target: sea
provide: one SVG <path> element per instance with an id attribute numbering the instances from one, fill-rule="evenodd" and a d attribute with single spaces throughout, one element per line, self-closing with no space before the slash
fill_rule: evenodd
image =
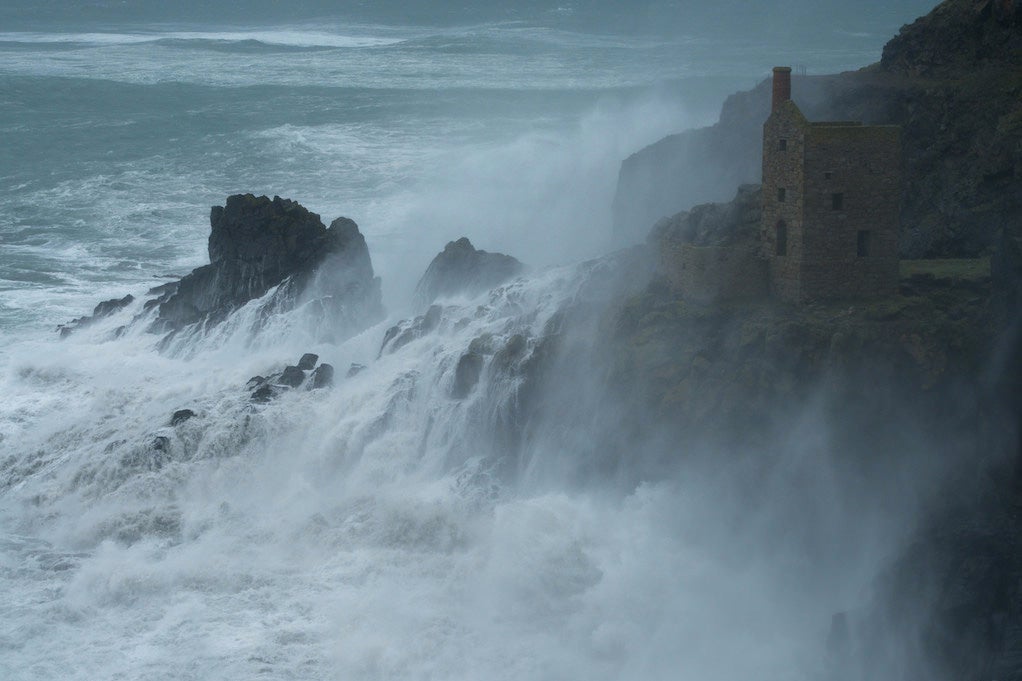
<path id="1" fill-rule="evenodd" d="M 516 16 L 473 14 L 470 21 L 331 12 L 266 21 L 127 18 L 75 23 L 39 2 L 39 14 L 0 24 L 0 679 L 471 679 L 816 679 L 832 614 L 861 602 L 883 546 L 868 518 L 849 530 L 829 481 L 793 497 L 791 483 L 818 469 L 825 438 L 803 438 L 763 488 L 764 503 L 752 513 L 723 474 L 682 470 L 657 478 L 624 475 L 610 481 L 575 474 L 603 444 L 569 416 L 583 414 L 606 426 L 618 411 L 597 389 L 564 375 L 565 433 L 537 434 L 507 475 L 491 435 L 518 397 L 518 381 L 487 374 L 468 401 L 448 397 L 456 360 L 476 337 L 538 339 L 564 307 L 600 286 L 600 257 L 614 248 L 610 209 L 621 159 L 665 135 L 713 123 L 727 94 L 759 83 L 775 64 L 793 64 L 815 74 L 859 68 L 877 60 L 883 44 L 919 6 L 859 17 L 855 30 L 743 31 L 683 25 L 650 29 L 581 20 L 571 5 Z M 340 342 L 323 337 L 301 309 L 256 326 L 250 304 L 220 328 L 168 353 L 146 329 L 131 325 L 147 290 L 206 263 L 210 208 L 239 191 L 292 198 L 329 221 L 343 215 L 359 223 L 382 283 L 387 319 Z M 463 236 L 482 249 L 515 255 L 528 273 L 500 289 L 446 303 L 441 330 L 390 354 L 378 352 L 386 327 L 412 314 L 414 284 L 444 243 Z M 296 391 L 265 405 L 252 405 L 244 384 L 311 351 L 343 370 L 353 363 L 367 367 L 328 391 Z M 130 292 L 137 302 L 62 341 L 55 327 Z M 820 501 L 812 536 L 826 547 L 814 563 L 784 529 Z M 173 427 L 169 415 L 186 407 L 198 416 Z"/>

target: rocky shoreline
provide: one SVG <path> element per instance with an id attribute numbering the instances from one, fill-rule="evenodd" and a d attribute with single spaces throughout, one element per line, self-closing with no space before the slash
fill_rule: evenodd
<path id="1" fill-rule="evenodd" d="M 669 137 L 624 161 L 613 210 L 622 241 L 641 241 L 657 219 L 649 243 L 590 264 L 594 288 L 602 278 L 610 294 L 577 301 L 555 317 L 541 337 L 475 338 L 458 360 L 448 397 L 465 402 L 485 371 L 502 372 L 518 385 L 512 412 L 494 435 L 513 452 L 541 422 L 560 418 L 543 412 L 544 391 L 574 389 L 550 384 L 551 366 L 563 362 L 632 409 L 616 424 L 597 424 L 600 435 L 613 432 L 622 453 L 650 427 L 681 443 L 707 438 L 745 448 L 775 437 L 798 414 L 815 405 L 845 431 L 850 466 L 889 473 L 900 427 L 918 430 L 935 449 L 948 442 L 934 496 L 944 501 L 923 519 L 913 544 L 878 578 L 873 602 L 853 613 L 838 614 L 830 637 L 833 678 L 881 678 L 902 646 L 918 650 L 907 675 L 990 680 L 1022 676 L 1022 438 L 1022 108 L 1022 76 L 1022 3 L 950 0 L 891 40 L 880 63 L 854 73 L 797 79 L 795 96 L 809 117 L 899 123 L 905 130 L 906 178 L 901 249 L 904 257 L 944 258 L 923 264 L 904 261 L 899 296 L 866 302 L 834 302 L 795 307 L 760 299 L 708 305 L 682 299 L 653 265 L 665 240 L 728 244 L 752 237 L 758 188 L 746 185 L 732 203 L 705 204 L 706 199 L 725 199 L 760 175 L 761 124 L 768 110 L 768 85 L 728 98 L 717 125 Z M 339 217 L 328 226 L 295 201 L 234 195 L 210 214 L 209 262 L 177 281 L 150 290 L 135 321 L 166 340 L 214 327 L 243 306 L 274 291 L 262 304 L 267 316 L 313 300 L 340 341 L 384 319 L 380 288 L 364 238 L 353 221 Z M 414 295 L 418 315 L 390 326 L 381 340 L 379 358 L 459 320 L 446 319 L 443 298 L 478 295 L 515 279 L 525 268 L 515 257 L 478 250 L 464 237 L 447 245 L 425 272 Z M 246 386 L 252 404 L 266 403 L 288 390 L 326 388 L 340 376 L 311 352 L 283 370 L 252 378 Z M 136 302 L 130 295 L 99 304 L 91 314 L 60 327 L 64 337 Z M 170 418 L 175 427 L 197 416 L 181 409 Z M 352 364 L 347 379 L 365 368 Z"/>

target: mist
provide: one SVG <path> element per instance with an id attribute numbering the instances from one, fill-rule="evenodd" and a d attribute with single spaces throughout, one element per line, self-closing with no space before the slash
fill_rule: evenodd
<path id="1" fill-rule="evenodd" d="M 757 86 L 775 63 L 808 64 L 811 73 L 854 70 L 876 61 L 886 40 L 931 3 L 608 3 L 193 3 L 15 2 L 0 8 L 0 128 L 7 137 L 0 163 L 0 509 L 0 676 L 12 679 L 662 679 L 957 679 L 932 653 L 928 627 L 946 611 L 940 586 L 909 592 L 904 575 L 936 580 L 940 572 L 912 553 L 935 524 L 1009 470 L 1017 432 L 1005 386 L 1017 340 L 1003 335 L 989 263 L 982 277 L 905 276 L 898 299 L 787 306 L 767 298 L 706 304 L 679 295 L 667 282 L 653 219 L 637 218 L 621 232 L 614 204 L 631 155 L 676 134 L 716 124 L 726 95 Z M 651 179 L 648 209 L 732 198 L 738 186 L 725 154 L 691 145 L 683 161 L 691 176 L 665 199 Z M 475 249 L 512 256 L 521 263 L 492 286 L 463 274 L 489 262 Z M 428 268 L 447 278 L 441 295 L 424 300 L 420 282 Z M 433 267 L 446 244 L 468 237 L 456 267 Z M 261 251 L 260 235 L 279 233 L 282 253 Z M 663 181 L 668 157 L 649 171 Z"/>

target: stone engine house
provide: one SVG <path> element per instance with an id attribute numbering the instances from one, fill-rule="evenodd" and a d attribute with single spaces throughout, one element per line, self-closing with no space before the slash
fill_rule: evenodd
<path id="1" fill-rule="evenodd" d="M 761 256 L 767 260 L 771 295 L 784 301 L 799 302 L 810 300 L 876 297 L 896 294 L 898 287 L 898 239 L 901 193 L 901 132 L 898 126 L 868 126 L 852 122 L 808 122 L 791 98 L 791 68 L 777 66 L 774 70 L 772 112 L 764 125 L 761 232 Z"/>
<path id="2" fill-rule="evenodd" d="M 706 204 L 659 222 L 652 237 L 659 241 L 660 268 L 670 285 L 685 298 L 706 303 L 768 296 L 796 304 L 810 301 L 873 298 L 897 294 L 899 282 L 898 240 L 902 189 L 901 166 L 901 129 L 897 126 L 868 126 L 853 122 L 809 122 L 791 99 L 791 68 L 774 68 L 772 111 L 764 124 L 762 183 L 757 195 L 750 186 L 743 186 L 730 204 Z"/>

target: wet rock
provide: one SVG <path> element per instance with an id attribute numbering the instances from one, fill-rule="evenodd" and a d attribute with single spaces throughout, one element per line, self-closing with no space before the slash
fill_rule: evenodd
<path id="1" fill-rule="evenodd" d="M 483 355 L 469 351 L 460 358 L 455 371 L 455 376 L 451 391 L 451 397 L 455 399 L 464 399 L 470 394 L 478 382 L 484 365 Z"/>
<path id="2" fill-rule="evenodd" d="M 523 264 L 513 257 L 499 253 L 491 253 L 474 248 L 469 239 L 464 237 L 447 244 L 443 251 L 435 257 L 418 283 L 415 295 L 415 303 L 420 309 L 442 297 L 460 294 L 473 295 L 493 288 L 517 276 L 523 269 Z"/>
<path id="3" fill-rule="evenodd" d="M 310 370 L 314 369 L 319 358 L 318 355 L 311 353 L 307 353 L 302 355 L 297 365 L 301 370 Z"/>
<path id="4" fill-rule="evenodd" d="M 374 276 L 366 244 L 355 223 L 342 217 L 325 227 L 318 216 L 291 200 L 246 194 L 229 196 L 224 207 L 214 206 L 210 215 L 209 264 L 198 268 L 178 281 L 151 289 L 150 294 L 158 295 L 158 318 L 153 330 L 164 331 L 177 329 L 199 322 L 219 322 L 233 310 L 279 285 L 271 310 L 281 311 L 294 306 L 300 296 L 314 281 L 323 289 L 321 302 L 333 312 L 349 318 L 356 310 L 361 322 L 375 321 L 382 313 L 378 280 Z M 328 260 L 331 266 L 321 276 L 318 271 Z"/>
<path id="5" fill-rule="evenodd" d="M 495 351 L 495 340 L 492 333 L 484 333 L 478 337 L 474 338 L 469 345 L 469 352 L 480 354 L 493 354 Z"/>
<path id="6" fill-rule="evenodd" d="M 251 396 L 251 401 L 259 403 L 266 403 L 278 395 L 278 389 L 269 383 L 264 383 L 254 390 Z"/>
<path id="7" fill-rule="evenodd" d="M 298 387 L 305 381 L 305 374 L 303 370 L 296 366 L 291 365 L 286 367 L 277 380 L 278 383 L 284 385 L 294 388 Z"/>
<path id="8" fill-rule="evenodd" d="M 420 315 L 410 321 L 406 320 L 390 328 L 386 333 L 378 356 L 382 356 L 384 351 L 394 352 L 415 339 L 422 337 L 438 328 L 442 320 L 443 308 L 439 305 L 431 305 L 424 315 Z"/>
<path id="9" fill-rule="evenodd" d="M 196 416 L 195 412 L 189 409 L 184 409 L 175 411 L 171 418 L 170 425 L 172 426 L 176 426 L 187 421 Z"/>
<path id="10" fill-rule="evenodd" d="M 514 362 L 522 357 L 527 347 L 527 339 L 521 334 L 515 334 L 509 338 L 505 346 L 498 351 L 494 357 L 494 366 L 500 370 L 505 372 L 510 371 Z"/>
<path id="11" fill-rule="evenodd" d="M 335 370 L 331 364 L 327 363 L 323 363 L 313 371 L 311 378 L 311 387 L 314 389 L 330 387 L 333 383 Z"/>
<path id="12" fill-rule="evenodd" d="M 82 317 L 75 319 L 68 323 L 58 326 L 58 331 L 61 338 L 65 338 L 75 331 L 91 324 L 100 319 L 107 317 L 130 304 L 136 299 L 130 294 L 118 299 L 112 299 L 101 302 L 94 308 L 92 315 Z"/>
<path id="13" fill-rule="evenodd" d="M 351 378 L 357 375 L 366 369 L 364 365 L 356 363 L 352 363 L 349 368 L 346 374 L 346 378 Z"/>
<path id="14" fill-rule="evenodd" d="M 256 375 L 249 379 L 246 383 L 246 388 L 252 389 L 266 382 L 266 378 L 260 375 Z"/>
<path id="15" fill-rule="evenodd" d="M 170 438 L 166 436 L 155 436 L 150 447 L 153 452 L 166 453 L 170 447 Z"/>

